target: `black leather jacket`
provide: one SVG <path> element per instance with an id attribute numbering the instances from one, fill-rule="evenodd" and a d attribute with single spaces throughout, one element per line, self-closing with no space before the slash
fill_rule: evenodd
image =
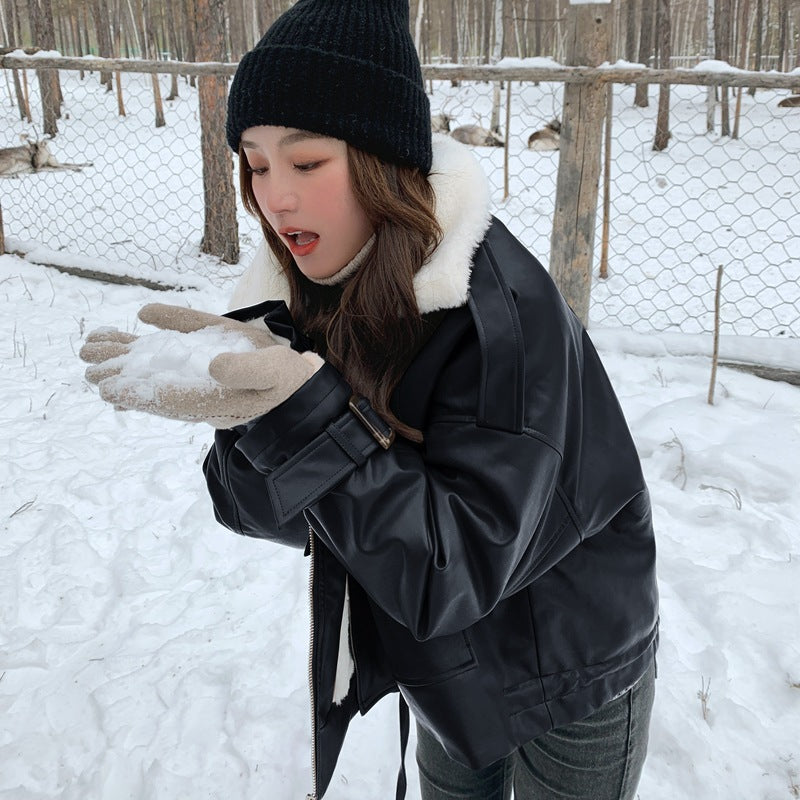
<path id="1" fill-rule="evenodd" d="M 397 438 L 386 450 L 378 440 L 386 427 L 363 399 L 351 410 L 351 389 L 328 363 L 284 404 L 244 428 L 219 432 L 204 468 L 218 521 L 237 532 L 306 548 L 313 529 L 314 551 L 313 699 L 317 730 L 315 754 L 319 798 L 328 786 L 349 719 L 398 686 L 419 722 L 435 733 L 451 756 L 474 768 L 485 766 L 541 733 L 586 716 L 632 685 L 653 662 L 657 640 L 655 549 L 649 500 L 636 451 L 617 400 L 588 336 L 535 258 L 495 219 L 474 256 L 468 304 L 448 311 L 392 395 L 398 418 L 424 431 L 422 446 Z M 346 572 L 351 600 L 351 644 L 357 670 L 349 696 L 340 706 L 331 703 Z M 240 312 L 240 319 L 275 310 L 273 303 Z"/>

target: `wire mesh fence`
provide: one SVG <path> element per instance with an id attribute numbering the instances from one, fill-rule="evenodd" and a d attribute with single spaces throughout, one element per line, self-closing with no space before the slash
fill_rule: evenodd
<path id="1" fill-rule="evenodd" d="M 610 200 L 607 279 L 594 269 L 590 324 L 646 331 L 710 332 L 717 265 L 724 265 L 722 333 L 800 337 L 800 109 L 778 107 L 786 89 L 761 89 L 742 93 L 737 138 L 720 135 L 718 110 L 714 132 L 706 131 L 707 86 L 672 86 L 669 147 L 653 152 L 658 86 L 651 86 L 648 107 L 634 106 L 634 85 L 614 85 L 609 183 Z M 8 246 L 28 252 L 38 247 L 37 259 L 95 266 L 187 285 L 200 275 L 222 286 L 242 269 L 199 254 L 204 222 L 200 128 L 196 89 L 181 78 L 177 96 L 164 102 L 165 126 L 155 127 L 151 75 L 127 72 L 121 76 L 126 116 L 120 116 L 116 95 L 99 84 L 97 72 L 60 71 L 64 103 L 58 133 L 49 146 L 58 162 L 91 163 L 80 171 L 45 171 L 0 180 L 0 195 Z M 564 84 L 559 81 L 505 81 L 498 109 L 495 83 L 461 79 L 429 81 L 431 109 L 451 117 L 450 128 L 474 124 L 489 130 L 495 115 L 507 147 L 474 146 L 492 186 L 493 211 L 546 265 L 549 258 L 559 151 L 529 149 L 528 136 L 560 116 Z M 17 146 L 21 134 L 37 139 L 38 85 L 29 71 L 27 81 L 34 122 L 21 121 L 10 89 L 9 70 L 4 70 L 9 94 L 0 111 L 4 134 L 0 147 Z M 247 263 L 261 236 L 257 223 L 240 209 L 238 215 L 242 262 Z M 169 77 L 161 76 L 160 89 L 166 99 L 174 86 Z M 599 262 L 601 221 L 599 214 L 595 263 Z"/>

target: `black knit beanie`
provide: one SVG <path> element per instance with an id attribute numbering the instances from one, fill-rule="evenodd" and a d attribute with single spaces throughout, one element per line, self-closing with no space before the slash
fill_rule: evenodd
<path id="1" fill-rule="evenodd" d="M 229 92 L 226 132 L 229 145 L 237 153 L 241 134 L 248 126 L 273 125 L 297 128 L 337 138 L 392 163 L 420 168 L 427 175 L 431 166 L 431 130 L 429 102 L 425 92 L 418 57 L 409 32 L 409 0 L 300 0 L 275 21 L 257 45 L 241 59 Z"/>

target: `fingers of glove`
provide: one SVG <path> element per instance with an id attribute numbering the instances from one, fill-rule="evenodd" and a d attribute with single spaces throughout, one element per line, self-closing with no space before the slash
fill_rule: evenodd
<path id="1" fill-rule="evenodd" d="M 104 327 L 93 330 L 86 336 L 86 343 L 103 342 L 117 342 L 126 344 L 130 344 L 138 338 L 135 334 L 122 331 L 112 327 Z"/>
<path id="2" fill-rule="evenodd" d="M 210 362 L 208 370 L 210 375 L 223 386 L 233 389 L 252 390 L 261 390 L 282 389 L 281 394 L 286 397 L 302 385 L 315 371 L 314 366 L 297 352 L 283 346 L 273 346 L 246 353 L 224 353 L 217 356 Z"/>
<path id="3" fill-rule="evenodd" d="M 130 344 L 124 342 L 113 340 L 92 340 L 85 343 L 79 352 L 79 357 L 87 363 L 96 364 L 112 359 L 130 352 Z"/>
<path id="4" fill-rule="evenodd" d="M 141 321 L 164 330 L 171 330 L 184 333 L 190 333 L 214 325 L 218 325 L 223 322 L 223 318 L 217 315 L 185 307 L 158 303 L 152 303 L 142 307 L 138 313 L 138 317 Z"/>
<path id="5" fill-rule="evenodd" d="M 218 427 L 229 427 L 253 419 L 269 410 L 269 403 L 260 392 L 243 392 L 209 384 L 197 386 L 154 385 L 151 381 L 124 379 L 112 377 L 101 382 L 99 387 L 102 398 L 116 407 L 141 411 L 170 419 L 194 422 L 210 422 Z"/>
<path id="6" fill-rule="evenodd" d="M 138 313 L 139 320 L 164 330 L 172 330 L 183 333 L 190 333 L 213 326 L 242 335 L 257 347 L 267 347 L 278 343 L 264 324 L 252 325 L 211 313 L 174 305 L 155 303 L 143 306 Z"/>
<path id="7" fill-rule="evenodd" d="M 121 363 L 116 361 L 109 361 L 97 364 L 93 364 L 86 369 L 85 374 L 85 378 L 90 382 L 94 384 L 98 384 L 107 378 L 120 374 L 122 367 Z"/>

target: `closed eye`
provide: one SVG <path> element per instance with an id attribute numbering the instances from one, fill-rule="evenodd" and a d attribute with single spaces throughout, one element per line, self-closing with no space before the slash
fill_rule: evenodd
<path id="1" fill-rule="evenodd" d="M 247 171 L 248 173 L 260 176 L 266 174 L 269 169 L 265 167 L 255 168 L 247 166 Z"/>
<path id="2" fill-rule="evenodd" d="M 320 166 L 324 162 L 320 161 L 311 161 L 313 162 L 298 163 L 294 164 L 295 169 L 301 172 L 310 172 Z"/>

